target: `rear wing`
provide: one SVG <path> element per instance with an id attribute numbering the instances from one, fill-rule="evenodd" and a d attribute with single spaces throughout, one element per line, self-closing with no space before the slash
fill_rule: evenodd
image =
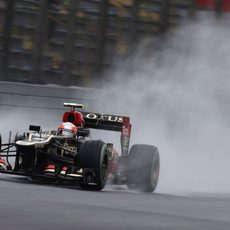
<path id="1" fill-rule="evenodd" d="M 85 126 L 89 128 L 100 129 L 106 130 L 115 131 L 121 132 L 124 119 L 124 117 L 123 116 L 111 115 L 104 114 L 104 115 L 97 113 L 86 112 L 82 112 L 83 117 L 85 122 Z"/>
<path id="2" fill-rule="evenodd" d="M 66 107 L 70 107 L 70 111 L 66 111 L 63 115 L 63 122 L 70 122 L 78 126 L 83 126 L 86 128 L 100 129 L 103 130 L 116 131 L 121 132 L 121 152 L 122 156 L 128 155 L 130 138 L 131 133 L 131 129 L 130 118 L 127 116 L 120 116 L 116 115 L 102 114 L 91 112 L 81 112 L 75 111 L 75 108 L 84 108 L 84 104 L 72 103 L 64 103 L 65 108 Z"/>
<path id="3" fill-rule="evenodd" d="M 88 128 L 99 129 L 103 130 L 116 131 L 121 132 L 121 150 L 122 156 L 127 155 L 129 150 L 129 144 L 130 140 L 131 130 L 130 118 L 126 116 L 111 115 L 107 114 L 103 114 L 88 112 L 82 112 L 83 117 L 85 122 L 85 127 Z"/>

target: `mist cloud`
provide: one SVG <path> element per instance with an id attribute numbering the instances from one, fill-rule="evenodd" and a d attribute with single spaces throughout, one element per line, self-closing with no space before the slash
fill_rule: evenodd
<path id="1" fill-rule="evenodd" d="M 146 143 L 158 146 L 161 158 L 161 172 L 158 189 L 159 192 L 230 192 L 230 186 L 228 180 L 230 173 L 230 130 L 229 104 L 230 68 L 230 42 L 229 19 L 218 21 L 211 19 L 207 20 L 198 20 L 168 34 L 165 38 L 161 37 L 145 41 L 138 47 L 134 55 L 125 62 L 124 66 L 118 69 L 110 78 L 111 83 L 105 83 L 105 89 L 119 96 L 119 103 L 108 102 L 104 110 L 131 116 L 133 126 L 132 143 Z"/>

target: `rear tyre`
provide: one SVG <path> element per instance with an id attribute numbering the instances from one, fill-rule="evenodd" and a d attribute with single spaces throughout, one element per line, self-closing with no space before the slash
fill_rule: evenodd
<path id="1" fill-rule="evenodd" d="M 106 184 L 108 172 L 108 163 L 107 146 L 103 141 L 99 140 L 90 140 L 83 143 L 80 148 L 76 163 L 78 167 L 88 169 L 92 169 L 93 173 L 89 171 L 89 172 L 85 174 L 83 181 L 81 184 L 81 188 L 83 189 L 92 190 L 102 190 Z"/>
<path id="2" fill-rule="evenodd" d="M 127 173 L 127 181 L 128 179 L 127 185 L 129 189 L 135 189 L 144 192 L 150 192 L 150 193 L 154 191 L 157 185 L 159 176 L 160 163 L 160 159 L 158 150 L 155 146 L 149 145 L 144 145 L 136 144 L 131 147 L 128 158 Z"/>

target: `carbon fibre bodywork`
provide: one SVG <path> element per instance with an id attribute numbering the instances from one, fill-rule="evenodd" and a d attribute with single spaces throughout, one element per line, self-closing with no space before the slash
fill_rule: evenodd
<path id="1" fill-rule="evenodd" d="M 159 174 L 159 153 L 157 148 L 152 145 L 141 145 L 143 144 L 133 145 L 129 151 L 129 146 L 131 131 L 130 117 L 90 112 L 81 112 L 75 111 L 75 108 L 83 108 L 82 104 L 66 103 L 64 105 L 72 108 L 68 111 L 64 112 L 62 121 L 71 123 L 77 127 L 77 134 L 73 137 L 62 135 L 57 130 L 44 131 L 38 126 L 30 126 L 29 131 L 16 135 L 12 142 L 11 132 L 8 143 L 2 144 L 0 139 L 0 160 L 5 159 L 5 167 L 0 167 L 0 173 L 20 175 L 27 176 L 34 179 L 41 179 L 56 182 L 64 182 L 79 183 L 83 189 L 92 189 L 99 190 L 103 189 L 106 183 L 115 184 L 127 184 L 129 188 L 136 188 L 142 191 L 149 192 L 154 191 L 157 185 Z M 121 150 L 120 154 L 114 149 L 112 143 L 105 143 L 100 140 L 92 140 L 90 133 L 90 129 L 99 129 L 120 132 Z M 14 159 L 13 164 L 10 158 Z"/>

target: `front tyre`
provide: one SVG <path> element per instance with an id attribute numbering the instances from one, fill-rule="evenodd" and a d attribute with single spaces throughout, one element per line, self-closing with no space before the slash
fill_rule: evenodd
<path id="1" fill-rule="evenodd" d="M 106 184 L 108 172 L 108 163 L 107 146 L 103 141 L 99 140 L 90 140 L 85 142 L 80 146 L 79 153 L 77 157 L 77 166 L 84 169 L 92 169 L 93 175 L 90 171 L 84 175 L 84 179 L 81 185 L 81 188 L 85 189 L 94 190 L 102 190 Z"/>
<path id="2" fill-rule="evenodd" d="M 156 187 L 158 182 L 160 165 L 160 159 L 158 150 L 155 146 L 149 145 L 136 144 L 131 147 L 128 158 L 127 173 L 127 177 L 128 183 L 127 181 L 128 188 L 135 189 L 145 192 L 152 192 L 154 191 Z"/>

